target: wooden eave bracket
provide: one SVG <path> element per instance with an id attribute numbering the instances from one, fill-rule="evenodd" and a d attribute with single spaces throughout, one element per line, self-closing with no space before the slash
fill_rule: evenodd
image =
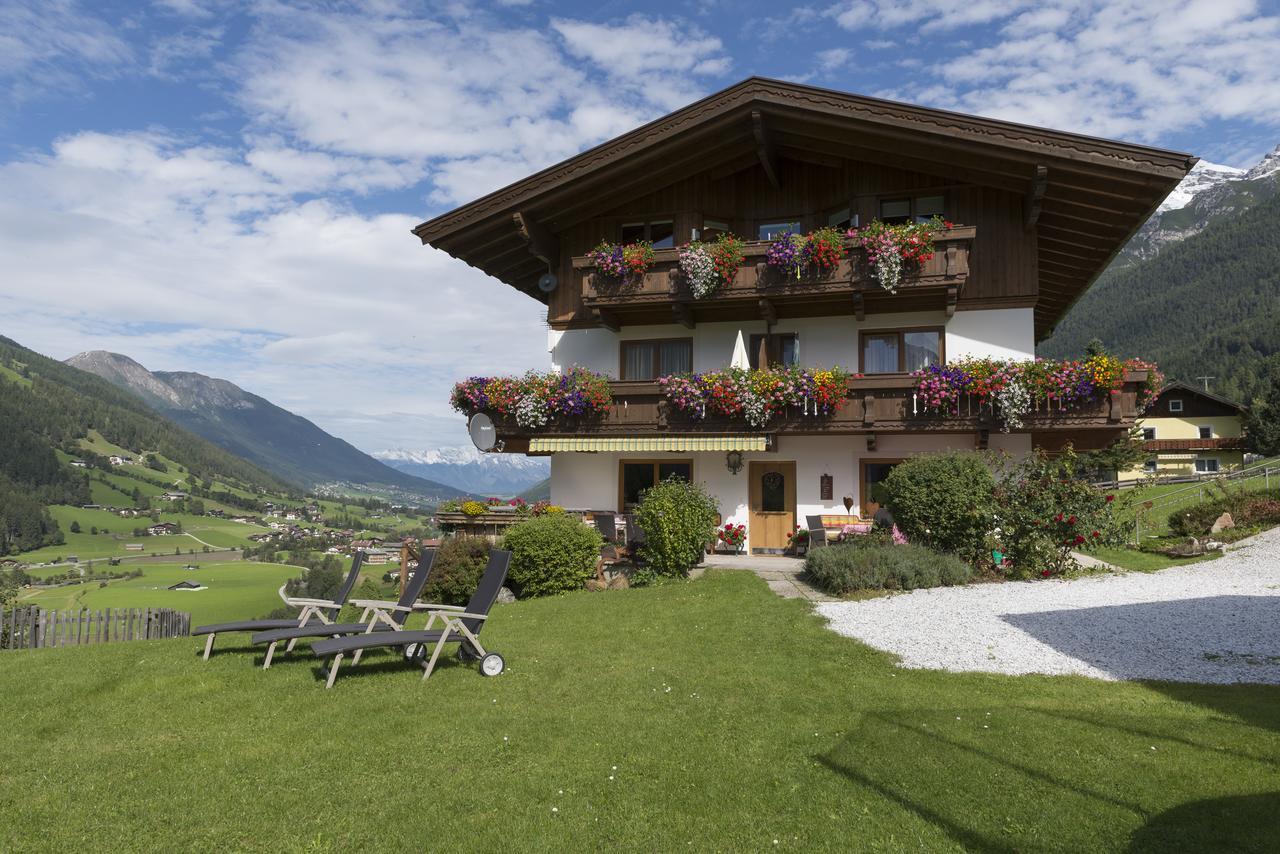
<path id="1" fill-rule="evenodd" d="M 597 323 L 604 328 L 615 333 L 620 331 L 620 324 L 616 316 L 611 312 L 600 309 L 594 309 L 593 314 Z"/>
<path id="2" fill-rule="evenodd" d="M 865 305 L 863 293 L 860 291 L 855 291 L 852 297 L 855 316 L 858 321 L 865 321 Z"/>
<path id="3" fill-rule="evenodd" d="M 1048 167 L 1042 164 L 1036 166 L 1031 187 L 1024 201 L 1024 224 L 1027 229 L 1033 228 L 1039 220 L 1043 200 L 1047 187 L 1047 177 Z"/>
<path id="4" fill-rule="evenodd" d="M 875 398 L 872 393 L 868 392 L 863 395 L 863 423 L 864 427 L 872 427 L 876 424 L 875 409 Z"/>
<path id="5" fill-rule="evenodd" d="M 946 288 L 946 302 L 945 311 L 948 318 L 953 317 L 957 309 L 959 288 L 957 284 L 949 284 Z"/>
<path id="6" fill-rule="evenodd" d="M 780 189 L 780 184 L 776 152 L 768 135 L 763 115 L 759 110 L 752 110 L 751 115 L 753 134 L 756 143 L 757 155 L 771 185 L 776 189 Z"/>
<path id="7" fill-rule="evenodd" d="M 765 298 L 759 299 L 759 307 L 762 319 L 771 325 L 777 323 L 777 315 L 776 308 L 770 299 Z"/>
<path id="8" fill-rule="evenodd" d="M 688 329 L 694 329 L 696 324 L 692 311 L 689 305 L 682 303 L 675 303 L 672 307 L 674 317 L 677 323 Z"/>
<path id="9" fill-rule="evenodd" d="M 868 452 L 872 452 L 876 451 L 877 445 L 877 434 L 873 432 L 866 434 L 865 438 L 866 440 L 866 449 Z"/>
<path id="10" fill-rule="evenodd" d="M 975 448 L 978 450 L 986 450 L 989 445 L 989 429 L 981 429 L 976 433 L 975 440 Z"/>
<path id="11" fill-rule="evenodd" d="M 519 235 L 525 243 L 530 254 L 546 263 L 550 272 L 559 268 L 559 241 L 548 229 L 527 212 L 515 212 L 512 216 L 513 222 Z"/>

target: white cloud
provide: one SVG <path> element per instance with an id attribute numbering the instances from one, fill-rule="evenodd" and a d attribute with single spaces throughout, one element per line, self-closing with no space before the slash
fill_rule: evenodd
<path id="1" fill-rule="evenodd" d="M 847 65 L 852 55 L 852 51 L 847 48 L 833 48 L 818 52 L 815 56 L 820 72 L 829 73 L 839 70 Z"/>
<path id="2" fill-rule="evenodd" d="M 82 74 L 109 74 L 133 59 L 133 51 L 129 44 L 101 20 L 68 0 L 42 0 L 38 3 L 19 0 L 3 0 L 0 4 L 0 83 L 10 100 L 23 101 L 52 90 L 72 90 Z"/>

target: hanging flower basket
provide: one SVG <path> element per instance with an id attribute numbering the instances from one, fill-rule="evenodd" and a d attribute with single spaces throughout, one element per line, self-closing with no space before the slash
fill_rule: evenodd
<path id="1" fill-rule="evenodd" d="M 944 231 L 952 228 L 952 223 L 936 216 L 923 223 L 912 222 L 897 224 L 888 224 L 876 219 L 863 228 L 850 229 L 845 235 L 866 252 L 868 262 L 872 265 L 876 279 L 883 289 L 895 294 L 905 268 L 917 267 L 934 256 L 934 239 Z"/>

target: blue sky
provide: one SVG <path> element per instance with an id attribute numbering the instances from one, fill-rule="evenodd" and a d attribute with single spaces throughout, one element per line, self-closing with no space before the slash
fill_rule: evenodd
<path id="1" fill-rule="evenodd" d="M 1184 150 L 1218 163 L 1247 167 L 1280 143 L 1280 11 L 1276 2 L 1155 0 L 847 0 L 843 2 L 555 3 L 521 0 L 491 3 L 309 3 L 200 0 L 88 4 L 0 0 L 0 332 L 59 359 L 95 347 L 123 352 L 155 370 L 193 370 L 227 378 L 309 418 L 367 451 L 465 445 L 461 419 L 447 409 L 447 387 L 462 375 L 546 366 L 546 337 L 539 305 L 411 238 L 412 225 L 754 73 Z"/>

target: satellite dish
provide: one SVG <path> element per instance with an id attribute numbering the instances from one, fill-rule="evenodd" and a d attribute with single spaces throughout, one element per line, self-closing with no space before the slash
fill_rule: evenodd
<path id="1" fill-rule="evenodd" d="M 497 444 L 496 428 L 491 418 L 486 413 L 475 413 L 468 422 L 468 431 L 475 447 L 482 452 L 488 452 L 494 449 Z"/>
<path id="2" fill-rule="evenodd" d="M 537 285 L 540 291 L 544 293 L 549 293 L 555 290 L 558 285 L 558 278 L 553 272 L 547 272 L 538 279 Z"/>

